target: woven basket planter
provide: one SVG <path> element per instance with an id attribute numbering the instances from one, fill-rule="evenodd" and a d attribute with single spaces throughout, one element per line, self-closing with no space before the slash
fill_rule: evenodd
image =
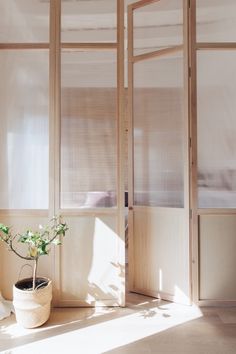
<path id="1" fill-rule="evenodd" d="M 32 287 L 32 278 L 28 278 L 18 281 L 13 287 L 13 304 L 15 309 L 16 319 L 19 324 L 26 328 L 33 328 L 38 327 L 45 323 L 48 319 L 50 315 L 51 304 L 52 294 L 52 283 L 50 279 L 44 278 L 36 278 L 36 290 L 29 289 Z"/>

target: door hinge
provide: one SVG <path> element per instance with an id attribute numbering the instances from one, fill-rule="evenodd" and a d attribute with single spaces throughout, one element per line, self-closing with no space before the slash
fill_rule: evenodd
<path id="1" fill-rule="evenodd" d="M 193 213 L 191 208 L 189 211 L 189 215 L 190 219 L 192 219 Z"/>
<path id="2" fill-rule="evenodd" d="M 188 72 L 189 78 L 191 78 L 191 67 L 189 67 Z"/>
<path id="3" fill-rule="evenodd" d="M 188 7 L 191 8 L 191 0 L 188 0 Z"/>
<path id="4" fill-rule="evenodd" d="M 193 139 L 189 138 L 189 146 L 191 149 L 192 145 L 192 140 Z"/>

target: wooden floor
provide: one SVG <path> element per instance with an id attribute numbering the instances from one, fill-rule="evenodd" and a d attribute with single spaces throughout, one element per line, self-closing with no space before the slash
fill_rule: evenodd
<path id="1" fill-rule="evenodd" d="M 200 309 L 193 307 L 174 304 L 135 294 L 127 294 L 127 308 L 80 308 L 68 309 L 57 308 L 53 309 L 50 319 L 45 325 L 37 329 L 26 330 L 16 324 L 14 315 L 0 322 L 0 352 L 5 354 L 20 353 L 25 354 L 30 353 L 34 354 L 39 353 L 47 354 L 52 353 L 77 353 L 81 354 L 88 353 L 136 353 L 166 353 L 183 354 L 187 353 L 206 354 L 236 354 L 236 308 L 206 308 Z"/>

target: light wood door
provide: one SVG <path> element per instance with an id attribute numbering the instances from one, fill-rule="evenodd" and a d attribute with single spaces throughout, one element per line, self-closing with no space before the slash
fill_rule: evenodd
<path id="1" fill-rule="evenodd" d="M 188 100 L 187 39 L 185 35 L 187 1 L 149 0 L 132 3 L 128 7 L 128 47 L 129 69 L 128 90 L 129 112 L 129 287 L 131 291 L 182 303 L 190 303 L 189 258 L 189 227 L 188 138 Z"/>
<path id="2" fill-rule="evenodd" d="M 53 0 L 45 4 L 39 4 L 30 11 L 36 18 L 39 12 L 46 27 L 33 29 L 35 36 L 21 36 L 28 18 L 29 9 L 23 5 L 19 19 L 14 12 L 16 26 L 6 43 L 0 41 L 0 69 L 1 73 L 0 92 L 0 137 L 1 151 L 0 222 L 11 226 L 15 232 L 22 232 L 30 228 L 37 229 L 39 224 L 45 225 L 54 214 L 61 215 L 68 224 L 69 230 L 63 242 L 63 246 L 51 251 L 50 257 L 42 257 L 39 263 L 39 275 L 51 277 L 53 281 L 53 301 L 56 306 L 68 306 L 125 305 L 125 263 L 124 226 L 123 150 L 124 68 L 124 0 L 106 0 L 101 2 L 65 2 L 58 0 Z M 24 264 L 0 245 L 0 285 L 3 296 L 8 299 L 12 299 L 12 284 L 18 280 L 18 270 Z M 0 21 L 9 15 L 9 6 L 1 6 Z M 31 274 L 27 269 L 20 276 L 27 276 Z M 88 18 L 94 30 L 88 28 Z M 106 21 L 101 20 L 101 14 L 105 14 Z M 69 29 L 73 21 L 75 25 L 72 31 Z M 22 32 L 15 29 L 22 28 Z"/>

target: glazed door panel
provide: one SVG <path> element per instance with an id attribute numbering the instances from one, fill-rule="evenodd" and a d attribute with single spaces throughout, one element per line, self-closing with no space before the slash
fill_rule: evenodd
<path id="1" fill-rule="evenodd" d="M 128 15 L 129 29 L 129 101 L 130 123 L 130 170 L 129 191 L 130 251 L 130 287 L 132 291 L 185 303 L 189 303 L 189 241 L 188 162 L 188 154 L 187 105 L 185 96 L 187 93 L 185 53 L 183 30 L 184 26 L 184 11 L 186 3 L 182 1 L 164 1 L 142 1 L 129 5 Z M 151 32 L 149 28 L 150 22 L 155 29 Z"/>
<path id="2" fill-rule="evenodd" d="M 40 261 L 38 274 L 50 276 L 53 280 L 54 293 L 53 300 L 56 306 L 67 306 L 124 305 L 125 297 L 125 276 L 124 267 L 125 259 L 124 230 L 123 146 L 122 135 L 124 80 L 124 13 L 123 0 L 89 1 L 75 1 L 69 2 L 57 0 L 43 1 L 20 1 L 17 7 L 14 0 L 7 2 L 0 0 L 0 69 L 1 73 L 0 92 L 0 120 L 1 126 L 0 139 L 1 151 L 0 222 L 10 225 L 17 233 L 32 226 L 33 230 L 40 224 L 45 224 L 55 215 L 61 215 L 68 224 L 69 229 L 62 246 Z M 10 299 L 12 295 L 12 283 L 18 280 L 18 268 L 23 264 L 0 245 L 0 267 L 1 291 L 6 298 Z M 13 25 L 10 32 L 9 23 Z"/>

